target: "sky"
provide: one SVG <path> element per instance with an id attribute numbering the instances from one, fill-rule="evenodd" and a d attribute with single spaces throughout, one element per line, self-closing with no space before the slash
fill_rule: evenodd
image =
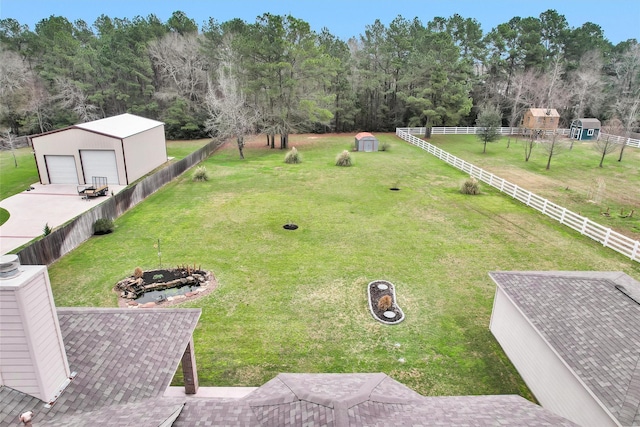
<path id="1" fill-rule="evenodd" d="M 256 17 L 266 12 L 282 15 L 290 14 L 309 23 L 314 31 L 319 31 L 325 26 L 334 35 L 344 40 L 364 33 L 367 25 L 372 25 L 377 18 L 387 26 L 398 14 L 407 19 L 417 17 L 425 24 L 437 16 L 447 18 L 456 13 L 465 18 L 474 18 L 480 23 L 484 33 L 516 16 L 524 17 L 537 17 L 546 10 L 553 9 L 565 16 L 570 27 L 575 28 L 587 22 L 592 22 L 602 27 L 605 37 L 613 44 L 632 38 L 640 41 L 640 0 L 434 0 L 180 0 L 0 0 L 0 18 L 13 18 L 33 30 L 37 22 L 52 15 L 62 16 L 73 22 L 79 18 L 91 25 L 101 13 L 113 18 L 130 18 L 154 14 L 165 23 L 174 11 L 183 11 L 200 26 L 211 17 L 222 23 L 236 17 L 253 24 Z"/>

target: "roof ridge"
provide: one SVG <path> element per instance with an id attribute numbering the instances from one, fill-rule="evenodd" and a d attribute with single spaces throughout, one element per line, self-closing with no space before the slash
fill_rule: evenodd
<path id="1" fill-rule="evenodd" d="M 634 421 L 640 420 L 640 353 L 636 359 L 636 365 L 626 390 L 624 400 L 620 406 L 618 413 L 620 420 L 626 424 L 631 425 L 635 425 Z"/>

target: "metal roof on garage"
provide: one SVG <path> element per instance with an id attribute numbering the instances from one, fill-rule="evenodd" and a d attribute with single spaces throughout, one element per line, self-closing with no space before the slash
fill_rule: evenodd
<path id="1" fill-rule="evenodd" d="M 102 134 L 119 138 L 125 138 L 162 125 L 162 122 L 157 121 L 127 113 L 90 122 L 75 125 L 71 128 L 78 128 Z"/>

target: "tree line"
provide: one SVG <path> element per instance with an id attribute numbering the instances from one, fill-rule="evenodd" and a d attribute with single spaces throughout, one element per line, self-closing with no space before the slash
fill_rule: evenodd
<path id="1" fill-rule="evenodd" d="M 485 33 L 477 20 L 456 14 L 448 18 L 437 17 L 425 24 L 417 18 L 411 20 L 398 16 L 387 26 L 376 20 L 360 36 L 344 41 L 324 29 L 314 32 L 306 21 L 287 15 L 262 14 L 252 24 L 237 18 L 221 23 L 211 17 L 199 27 L 194 19 L 177 10 L 165 23 L 153 15 L 128 19 L 101 16 L 91 25 L 56 15 L 39 21 L 33 30 L 13 19 L 0 19 L 0 125 L 15 135 L 34 134 L 81 122 L 128 112 L 164 122 L 169 139 L 236 136 L 241 150 L 244 135 L 261 131 L 273 148 L 277 134 L 281 148 L 287 146 L 289 132 L 391 131 L 401 126 L 472 126 L 482 108 L 498 109 L 503 125 L 517 126 L 526 108 L 557 108 L 565 126 L 577 117 L 595 117 L 604 121 L 616 118 L 629 133 L 637 123 L 640 100 L 640 46 L 635 38 L 613 45 L 592 21 L 571 29 L 564 16 L 551 9 L 536 17 L 515 17 Z"/>

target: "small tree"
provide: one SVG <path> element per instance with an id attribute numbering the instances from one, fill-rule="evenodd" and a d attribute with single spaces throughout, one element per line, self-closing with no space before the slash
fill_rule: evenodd
<path id="1" fill-rule="evenodd" d="M 476 125 L 478 128 L 477 135 L 483 144 L 483 153 L 486 153 L 486 147 L 487 143 L 497 141 L 500 137 L 501 114 L 497 107 L 485 107 L 480 113 L 476 121 Z"/>
<path id="2" fill-rule="evenodd" d="M 615 118 L 606 122 L 606 124 L 602 127 L 604 132 L 606 135 L 598 138 L 594 144 L 594 148 L 597 152 L 601 154 L 600 160 L 599 167 L 603 168 L 603 161 L 606 155 L 611 153 L 618 149 L 618 145 L 612 137 L 612 133 L 614 135 L 620 132 L 623 127 L 621 121 Z"/>
<path id="3" fill-rule="evenodd" d="M 542 146 L 548 155 L 548 159 L 546 167 L 546 171 L 550 169 L 551 160 L 553 156 L 558 154 L 568 148 L 568 144 L 564 141 L 558 139 L 558 135 L 557 132 L 553 132 L 551 139 L 544 139 L 540 142 Z"/>
<path id="4" fill-rule="evenodd" d="M 9 147 L 11 151 L 13 157 L 14 163 L 14 165 L 17 169 L 18 165 L 17 160 L 15 153 L 15 138 L 11 130 L 6 130 L 8 131 L 5 131 L 4 141 Z"/>

